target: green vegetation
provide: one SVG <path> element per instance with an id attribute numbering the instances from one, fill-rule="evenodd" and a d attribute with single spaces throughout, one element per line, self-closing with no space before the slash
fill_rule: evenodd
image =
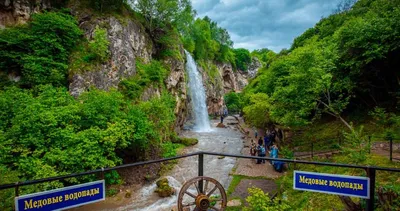
<path id="1" fill-rule="evenodd" d="M 264 193 L 261 189 L 257 188 L 249 188 L 248 191 L 250 195 L 246 198 L 246 200 L 249 204 L 249 206 L 244 208 L 243 210 L 248 211 L 264 211 L 281 210 L 279 211 L 291 210 L 295 207 L 292 206 L 288 204 L 290 204 L 288 200 L 282 200 L 277 198 L 271 199 L 268 193 Z"/>
<path id="2" fill-rule="evenodd" d="M 266 95 L 260 101 L 268 111 L 268 117 L 270 121 L 287 126 L 302 126 L 307 125 L 324 115 L 330 115 L 340 120 L 351 131 L 354 127 L 342 116 L 346 113 L 359 109 L 372 109 L 376 106 L 381 106 L 393 112 L 397 112 L 397 103 L 392 100 L 396 98 L 399 88 L 396 79 L 398 75 L 395 70 L 399 65 L 395 58 L 399 51 L 400 38 L 396 34 L 400 27 L 397 23 L 399 19 L 399 5 L 393 1 L 383 0 L 374 1 L 366 0 L 360 0 L 349 10 L 337 13 L 323 19 L 313 28 L 308 30 L 302 35 L 296 38 L 289 54 L 285 51 L 281 52 L 268 67 L 260 71 L 259 76 L 252 81 L 245 91 L 245 99 L 252 99 L 252 95 L 262 93 Z M 249 114 L 245 114 L 252 123 L 260 122 Z M 251 106 L 255 101 L 248 101 Z M 264 54 L 258 51 L 253 54 Z M 384 85 L 385 89 L 379 88 Z"/>
<path id="3" fill-rule="evenodd" d="M 47 12 L 40 14 L 35 14 L 28 24 L 5 29 L 0 32 L 0 74 L 3 78 L 10 74 L 22 77 L 19 82 L 2 82 L 0 89 L 0 171 L 2 175 L 2 184 L 81 172 L 106 167 L 110 167 L 121 164 L 126 160 L 131 162 L 148 159 L 152 152 L 160 152 L 160 156 L 171 156 L 167 145 L 171 144 L 170 137 L 174 135 L 175 110 L 175 100 L 165 89 L 164 81 L 168 73 L 167 69 L 161 62 L 154 60 L 147 64 L 137 63 L 138 74 L 132 78 L 121 82 L 119 90 L 102 91 L 92 88 L 75 99 L 67 90 L 67 82 L 68 68 L 72 74 L 79 71 L 91 71 L 98 65 L 109 60 L 107 30 L 99 27 L 95 29 L 91 40 L 84 39 L 74 17 L 62 12 Z M 96 179 L 94 175 L 19 188 L 21 194 L 46 190 Z M 0 191 L 1 207 L 7 209 L 12 206 L 13 193 L 8 191 Z M 160 91 L 160 97 L 151 97 L 146 101 L 140 101 L 142 91 L 152 86 Z M 116 171 L 105 174 L 106 184 L 121 184 L 123 180 Z M 181 145 L 174 145 L 174 156 Z M 110 189 L 110 195 L 116 194 Z"/>
<path id="4" fill-rule="evenodd" d="M 271 50 L 264 48 L 262 49 L 260 49 L 252 51 L 251 54 L 252 57 L 256 57 L 260 60 L 264 67 L 269 67 L 272 62 L 273 62 L 277 55 L 276 54 L 276 53 Z"/>
<path id="5" fill-rule="evenodd" d="M 106 32 L 107 33 L 106 29 L 101 28 L 97 27 L 94 31 L 94 35 L 92 40 L 88 41 L 83 38 L 71 53 L 70 57 L 70 61 L 69 68 L 70 74 L 79 72 L 92 71 L 96 69 L 96 65 L 106 62 L 109 58 L 109 53 L 108 49 L 109 43 Z"/>
<path id="6" fill-rule="evenodd" d="M 224 96 L 224 101 L 229 111 L 241 111 L 243 107 L 244 102 L 243 101 L 241 93 L 230 92 Z"/>
<path id="7" fill-rule="evenodd" d="M 272 124 L 279 125 L 280 128 L 291 129 L 294 135 L 281 144 L 280 148 L 285 157 L 293 157 L 292 150 L 309 152 L 313 141 L 315 150 L 337 150 L 341 153 L 331 158 L 319 159 L 320 161 L 393 167 L 399 168 L 398 163 L 390 163 L 388 158 L 370 154 L 371 147 L 368 136 L 372 136 L 371 141 L 379 140 L 383 141 L 400 136 L 399 107 L 399 74 L 397 70 L 400 66 L 398 58 L 400 50 L 399 23 L 400 5 L 397 1 L 383 0 L 359 0 L 357 1 L 344 1 L 336 13 L 319 21 L 315 26 L 296 38 L 289 50 L 284 49 L 277 56 L 266 49 L 253 51 L 252 56 L 261 60 L 264 66 L 246 88 L 242 94 L 243 109 L 246 122 L 257 127 L 265 128 Z M 344 204 L 336 196 L 297 191 L 292 191 L 292 171 L 280 179 L 282 189 L 287 195 L 291 205 L 297 209 L 324 210 L 333 209 L 345 209 Z M 398 174 L 391 174 L 387 172 L 379 172 L 377 186 L 383 194 L 399 195 L 399 185 L 390 185 L 398 183 Z M 365 176 L 365 172 L 356 170 L 326 167 L 319 167 L 300 165 L 295 168 L 306 171 Z M 397 210 L 399 205 L 395 203 L 384 205 L 376 199 L 377 209 Z M 365 206 L 365 200 L 350 199 L 361 207 Z"/>
<path id="8" fill-rule="evenodd" d="M 64 86 L 67 82 L 67 78 L 68 60 L 70 52 L 74 47 L 82 33 L 78 27 L 75 18 L 69 15 L 59 12 L 49 12 L 41 14 L 34 14 L 29 24 L 5 29 L 0 31 L 0 69 L 7 73 L 12 73 L 23 76 L 19 84 L 26 87 L 32 87 L 41 84 L 51 84 L 55 86 Z"/>
<path id="9" fill-rule="evenodd" d="M 235 59 L 235 64 L 237 68 L 238 69 L 242 71 L 247 71 L 248 67 L 248 66 L 251 62 L 251 57 L 250 52 L 246 49 L 241 48 L 237 49 L 234 49 Z"/>
<path id="10" fill-rule="evenodd" d="M 289 170 L 286 175 L 276 180 L 283 193 L 287 198 L 291 206 L 301 210 L 302 209 L 308 209 L 329 210 L 334 208 L 337 209 L 344 209 L 344 205 L 340 200 L 338 196 L 327 194 L 314 193 L 306 191 L 301 191 L 293 190 L 293 170 Z M 399 177 L 399 173 L 394 173 L 383 171 L 377 171 L 376 180 L 376 188 L 382 188 L 383 194 L 399 193 L 399 186 L 395 184 Z M 360 170 L 345 168 L 334 168 L 327 166 L 300 165 L 296 165 L 296 170 L 315 172 L 319 172 L 335 174 L 357 176 L 366 176 L 365 170 Z M 381 156 L 371 154 L 366 156 L 366 158 L 362 164 L 364 165 L 393 167 L 394 168 L 399 168 L 400 164 L 395 162 L 390 162 L 388 159 Z M 329 159 L 317 159 L 317 161 L 343 163 L 356 164 L 352 157 L 350 157 L 345 154 L 341 154 Z M 384 207 L 388 210 L 398 210 L 400 205 L 395 199 L 391 204 L 382 205 L 378 197 L 375 197 L 376 210 L 385 210 Z M 365 207 L 365 199 L 360 199 L 352 198 L 354 203 L 360 203 L 360 206 Z M 359 152 L 355 151 L 353 153 L 357 154 Z M 326 203 L 327 200 L 331 203 Z"/>
<path id="11" fill-rule="evenodd" d="M 119 88 L 124 95 L 131 99 L 136 99 L 140 100 L 139 98 L 142 94 L 145 88 L 151 85 L 158 86 L 162 85 L 167 76 L 168 72 L 166 68 L 164 67 L 162 63 L 156 60 L 152 60 L 149 64 L 145 64 L 139 60 L 137 60 L 136 63 L 137 74 L 131 77 L 120 82 Z"/>

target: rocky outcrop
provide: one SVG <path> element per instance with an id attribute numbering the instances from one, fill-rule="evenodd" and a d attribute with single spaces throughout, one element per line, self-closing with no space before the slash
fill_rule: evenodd
<path id="1" fill-rule="evenodd" d="M 218 70 L 218 74 L 217 78 L 212 79 L 207 75 L 205 69 L 204 71 L 202 67 L 198 67 L 199 71 L 203 72 L 203 78 L 205 85 L 206 89 L 207 101 L 207 105 L 209 114 L 214 114 L 220 112 L 222 107 L 224 106 L 224 95 L 230 92 L 241 92 L 248 83 L 248 76 L 246 73 L 239 71 L 233 71 L 232 65 L 228 63 L 217 63 L 216 66 Z M 210 83 L 212 81 L 215 83 Z"/>
<path id="2" fill-rule="evenodd" d="M 249 78 L 253 78 L 257 75 L 258 71 L 262 66 L 262 65 L 258 58 L 256 57 L 252 57 L 252 61 L 249 66 L 248 69 L 248 74 Z"/>
<path id="3" fill-rule="evenodd" d="M 113 17 L 92 20 L 91 17 L 85 14 L 74 14 L 79 17 L 80 27 L 84 32 L 85 36 L 89 39 L 91 39 L 97 26 L 103 27 L 107 28 L 107 34 L 109 43 L 110 60 L 103 64 L 97 66 L 93 70 L 81 73 L 76 73 L 71 76 L 70 85 L 69 87 L 71 95 L 78 96 L 87 89 L 93 86 L 99 89 L 108 90 L 111 88 L 116 88 L 122 79 L 127 78 L 136 74 L 136 59 L 139 58 L 145 63 L 151 61 L 153 53 L 155 55 L 155 49 L 151 39 L 142 26 L 132 20 L 128 19 L 123 22 Z M 174 97 L 176 101 L 176 106 L 175 110 L 176 120 L 175 127 L 178 132 L 186 120 L 187 112 L 187 100 L 186 91 L 184 61 L 177 59 L 168 59 L 164 61 L 166 66 L 170 67 L 170 73 L 165 83 L 168 90 Z M 145 89 L 140 99 L 144 101 L 161 95 L 161 91 L 160 87 L 156 87 L 150 86 Z M 183 56 L 183 47 L 180 52 Z"/>
<path id="4" fill-rule="evenodd" d="M 5 26 L 10 25 L 21 24 L 27 22 L 30 18 L 32 14 L 45 10 L 50 8 L 50 0 L 2 0 L 0 3 L 0 28 L 4 28 Z"/>
<path id="5" fill-rule="evenodd" d="M 175 112 L 176 120 L 175 125 L 175 129 L 178 133 L 186 121 L 188 114 L 188 106 L 187 93 L 185 69 L 185 64 L 184 60 L 172 59 L 168 59 L 164 61 L 170 67 L 170 74 L 165 82 L 168 90 L 175 98 L 176 103 Z M 183 48 L 181 50 L 181 55 L 184 55 Z"/>
<path id="6" fill-rule="evenodd" d="M 80 73 L 75 73 L 70 77 L 71 79 L 69 88 L 71 95 L 78 96 L 83 92 L 92 86 L 104 90 L 108 90 L 111 88 L 116 88 L 122 79 L 132 76 L 136 73 L 136 58 L 141 58 L 144 62 L 148 62 L 151 60 L 153 52 L 155 51 L 151 40 L 142 26 L 130 20 L 126 20 L 125 24 L 113 17 L 91 20 L 90 17 L 82 16 L 80 23 L 80 27 L 84 32 L 85 36 L 89 39 L 93 38 L 95 27 L 106 27 L 108 39 L 110 43 L 109 48 L 110 56 L 110 60 L 104 64 L 98 65 L 92 70 Z"/>

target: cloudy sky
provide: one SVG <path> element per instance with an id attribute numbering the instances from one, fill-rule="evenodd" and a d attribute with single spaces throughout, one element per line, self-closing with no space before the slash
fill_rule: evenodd
<path id="1" fill-rule="evenodd" d="M 329 16 L 341 0 L 192 0 L 193 7 L 197 11 L 198 17 L 208 16 L 220 26 L 228 30 L 234 43 L 234 48 L 246 48 L 250 50 L 262 48 L 268 48 L 278 52 L 284 48 L 289 48 L 294 38 L 300 35 L 307 29 L 314 26 L 321 18 Z"/>

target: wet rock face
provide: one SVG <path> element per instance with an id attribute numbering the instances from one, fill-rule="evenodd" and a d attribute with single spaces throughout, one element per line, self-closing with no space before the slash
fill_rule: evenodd
<path id="1" fill-rule="evenodd" d="M 182 127 L 186 121 L 188 113 L 188 102 L 187 93 L 186 80 L 185 70 L 184 65 L 185 67 L 185 61 L 176 59 L 168 59 L 164 61 L 167 65 L 171 67 L 169 75 L 165 82 L 168 90 L 174 97 L 176 102 L 175 113 L 176 118 L 175 125 L 175 131 L 179 132 Z M 181 50 L 181 55 L 184 55 L 183 48 Z"/>
<path id="2" fill-rule="evenodd" d="M 5 26 L 10 25 L 20 24 L 24 23 L 30 19 L 31 15 L 40 11 L 45 10 L 50 8 L 50 0 L 2 0 L 0 3 L 0 28 L 4 28 Z"/>
<path id="3" fill-rule="evenodd" d="M 107 28 L 107 36 L 110 43 L 109 48 L 110 60 L 100 65 L 97 65 L 93 70 L 81 73 L 76 73 L 69 77 L 71 78 L 69 89 L 71 94 L 76 97 L 92 86 L 104 90 L 108 90 L 111 88 L 116 88 L 122 79 L 127 78 L 136 74 L 136 58 L 140 58 L 145 62 L 149 62 L 154 51 L 153 45 L 150 39 L 141 26 L 130 20 L 126 20 L 126 23 L 122 23 L 114 17 L 103 19 L 90 20 L 90 17 L 82 17 L 80 23 L 80 27 L 84 32 L 85 36 L 89 39 L 93 37 L 95 29 L 99 26 Z"/>

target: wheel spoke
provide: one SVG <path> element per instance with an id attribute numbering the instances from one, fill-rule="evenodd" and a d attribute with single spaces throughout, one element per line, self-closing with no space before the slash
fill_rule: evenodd
<path id="1" fill-rule="evenodd" d="M 184 193 L 190 196 L 195 199 L 196 199 L 196 196 L 195 196 L 189 192 L 187 191 Z"/>
<path id="2" fill-rule="evenodd" d="M 217 188 L 216 184 L 214 187 L 210 192 L 210 193 L 207 194 L 208 197 L 210 197 L 212 193 L 213 194 Z"/>
<path id="3" fill-rule="evenodd" d="M 207 193 L 208 185 L 209 181 L 207 179 L 206 181 L 203 193 L 204 194 L 206 195 Z"/>
<path id="4" fill-rule="evenodd" d="M 214 202 L 223 201 L 223 199 L 221 198 L 217 198 L 219 199 L 210 199 L 210 202 Z"/>
<path id="5" fill-rule="evenodd" d="M 192 206 L 196 204 L 197 203 L 193 202 L 185 205 L 183 205 L 183 208 Z"/>
<path id="6" fill-rule="evenodd" d="M 194 184 L 196 188 L 198 194 L 200 194 L 201 193 L 198 186 L 197 182 L 194 183 Z"/>

